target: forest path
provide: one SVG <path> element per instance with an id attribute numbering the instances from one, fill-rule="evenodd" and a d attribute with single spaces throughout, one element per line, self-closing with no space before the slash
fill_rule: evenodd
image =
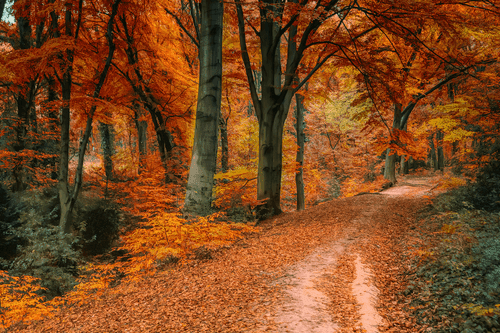
<path id="1" fill-rule="evenodd" d="M 383 324 L 383 319 L 376 309 L 379 291 L 373 282 L 373 275 L 368 265 L 362 263 L 367 257 L 364 252 L 367 248 L 364 244 L 369 241 L 368 235 L 364 232 L 372 222 L 376 212 L 382 212 L 387 206 L 388 201 L 398 197 L 411 198 L 420 198 L 430 192 L 436 183 L 436 178 L 408 178 L 383 192 L 372 194 L 365 194 L 369 199 L 364 201 L 363 207 L 338 239 L 315 249 L 312 253 L 291 267 L 285 274 L 286 282 L 282 284 L 284 291 L 284 303 L 279 307 L 275 319 L 279 324 L 279 332 L 299 333 L 304 332 L 318 333 L 337 332 L 358 332 L 375 333 L 379 332 L 378 327 Z M 343 318 L 338 314 L 344 312 L 346 305 L 343 299 L 348 300 L 347 304 L 350 312 Z M 331 285 L 336 281 L 342 281 L 342 284 Z"/>
<path id="2" fill-rule="evenodd" d="M 14 326 L 9 332 L 131 332 L 364 332 L 417 332 L 409 323 L 396 294 L 403 286 L 402 277 L 405 269 L 401 263 L 402 245 L 407 242 L 411 230 L 415 229 L 415 215 L 429 201 L 422 196 L 435 186 L 438 177 L 407 177 L 400 180 L 399 185 L 380 194 L 370 194 L 335 200 L 297 212 L 283 214 L 262 223 L 260 233 L 252 234 L 229 247 L 214 252 L 211 260 L 196 260 L 185 265 L 174 265 L 133 282 L 124 282 L 100 295 L 88 298 L 86 303 L 66 307 L 51 318 L 35 322 L 26 327 Z"/>

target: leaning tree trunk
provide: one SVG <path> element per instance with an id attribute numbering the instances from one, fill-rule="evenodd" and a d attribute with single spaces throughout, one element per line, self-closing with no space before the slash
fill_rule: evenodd
<path id="1" fill-rule="evenodd" d="M 297 210 L 299 211 L 305 209 L 305 196 L 303 174 L 304 150 L 305 141 L 304 126 L 304 118 L 303 99 L 303 95 L 296 94 L 296 129 L 297 141 L 298 149 L 296 155 L 296 161 L 298 165 L 298 168 L 295 175 L 297 195 Z"/>
<path id="2" fill-rule="evenodd" d="M 200 46 L 199 52 L 200 64 L 200 70 L 198 98 L 193 149 L 185 200 L 185 212 L 200 215 L 209 214 L 211 208 L 212 192 L 217 161 L 217 141 L 220 109 L 221 105 L 222 52 L 223 3 L 219 0 L 202 0 L 201 11 Z"/>

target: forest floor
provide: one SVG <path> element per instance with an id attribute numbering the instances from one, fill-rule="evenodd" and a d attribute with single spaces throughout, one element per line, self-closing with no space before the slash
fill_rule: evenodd
<path id="1" fill-rule="evenodd" d="M 64 308 L 52 318 L 32 323 L 24 328 L 16 327 L 15 332 L 309 332 L 417 332 L 422 331 L 402 308 L 410 301 L 400 294 L 407 284 L 411 245 L 420 242 L 413 232 L 418 228 L 417 214 L 425 208 L 439 180 L 437 176 L 408 176 L 399 180 L 397 186 L 376 194 L 365 194 L 323 203 L 300 212 L 287 213 L 262 222 L 260 233 L 252 234 L 230 246 L 213 253 L 211 260 L 196 260 L 183 265 L 174 265 L 136 282 L 123 283 L 82 304 Z"/>

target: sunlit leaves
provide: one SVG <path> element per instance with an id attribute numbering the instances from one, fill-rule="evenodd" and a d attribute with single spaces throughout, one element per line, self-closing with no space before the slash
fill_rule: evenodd
<path id="1" fill-rule="evenodd" d="M 44 290 L 39 284 L 39 279 L 29 276 L 11 276 L 5 271 L 0 271 L 0 328 L 4 329 L 17 322 L 22 321 L 38 320 L 51 315 L 54 308 L 43 303 L 46 297 L 40 296 L 39 292 Z"/>

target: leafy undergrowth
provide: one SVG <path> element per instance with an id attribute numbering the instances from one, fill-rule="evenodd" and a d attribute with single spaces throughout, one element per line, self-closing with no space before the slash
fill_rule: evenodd
<path id="1" fill-rule="evenodd" d="M 149 332 L 247 332 L 276 331 L 276 324 L 273 320 L 281 300 L 280 285 L 270 283 L 283 275 L 287 267 L 305 257 L 318 246 L 342 236 L 342 232 L 360 208 L 352 201 L 336 200 L 299 213 L 287 214 L 265 221 L 258 228 L 260 233 L 251 233 L 232 244 L 211 252 L 212 259 L 201 258 L 188 261 L 183 265 L 166 265 L 163 270 L 152 270 L 150 274 L 136 280 L 122 281 L 117 287 L 106 289 L 100 294 L 89 294 L 83 303 L 77 303 L 63 308 L 52 317 L 39 321 L 12 326 L 8 332 L 108 332 L 112 331 Z"/>
<path id="2" fill-rule="evenodd" d="M 283 290 L 287 285 L 279 282 L 291 266 L 304 258 L 320 245 L 346 239 L 348 229 L 351 242 L 345 255 L 338 258 L 339 265 L 320 284 L 332 300 L 328 310 L 337 320 L 343 332 L 361 332 L 357 308 L 349 288 L 353 278 L 353 262 L 348 252 L 357 251 L 374 276 L 374 282 L 379 290 L 377 309 L 384 320 L 379 332 L 467 332 L 494 332 L 498 314 L 495 300 L 485 296 L 483 287 L 495 280 L 494 269 L 497 244 L 494 240 L 484 241 L 498 227 L 498 215 L 486 215 L 473 211 L 457 214 L 437 214 L 430 199 L 368 195 L 335 200 L 297 213 L 289 213 L 264 221 L 256 228 L 200 220 L 187 222 L 172 213 L 158 213 L 139 223 L 139 228 L 122 236 L 123 248 L 130 258 L 104 264 L 88 265 L 87 270 L 94 271 L 93 280 L 80 284 L 72 299 L 51 316 L 38 321 L 13 324 L 6 332 L 205 332 L 276 332 L 279 326 L 274 320 L 276 312 L 285 300 Z M 372 206 L 374 212 L 360 224 L 358 216 Z M 449 178 L 440 185 L 451 186 L 459 181 Z"/>
<path id="3" fill-rule="evenodd" d="M 62 307 L 79 307 L 102 295 L 111 288 L 123 283 L 142 280 L 168 268 L 174 264 L 186 265 L 195 260 L 210 259 L 214 252 L 233 243 L 247 234 L 257 232 L 257 229 L 247 224 L 219 221 L 224 218 L 223 214 L 216 214 L 188 221 L 180 215 L 177 202 L 163 198 L 175 198 L 180 186 L 174 185 L 167 187 L 161 186 L 162 180 L 147 173 L 137 181 L 110 184 L 110 193 L 115 195 L 115 201 L 121 203 L 123 216 L 135 223 L 122 223 L 120 242 L 113 252 L 115 256 L 108 254 L 81 263 L 78 268 L 78 277 L 75 281 L 76 286 L 61 297 L 57 297 L 47 300 L 47 289 L 42 287 L 42 281 L 27 275 L 19 277 L 10 275 L 6 272 L 0 270 L 0 295 L 2 296 L 0 306 L 0 329 L 6 329 L 16 323 L 14 331 L 31 321 L 51 316 Z M 48 261 L 43 257 L 44 253 L 35 253 L 42 260 Z M 58 267 L 41 267 L 52 271 Z"/>
<path id="4" fill-rule="evenodd" d="M 378 212 L 373 223 L 365 231 L 367 235 L 372 235 L 369 241 L 366 261 L 375 273 L 377 286 L 381 292 L 379 296 L 379 311 L 386 321 L 381 331 L 396 332 L 500 332 L 499 318 L 500 310 L 500 221 L 498 213 L 488 212 L 461 208 L 469 205 L 462 195 L 469 191 L 455 190 L 426 202 L 421 201 L 417 206 L 415 200 L 401 201 L 395 206 L 386 208 L 390 213 Z M 439 180 L 437 190 L 445 190 L 466 184 L 464 180 L 449 176 Z M 413 214 L 404 215 L 405 206 L 413 207 Z M 458 213 L 448 209 L 459 207 Z M 386 218 L 381 219 L 379 214 L 386 214 Z"/>
<path id="5" fill-rule="evenodd" d="M 433 328 L 433 332 L 500 332 L 500 217 L 498 213 L 464 209 L 457 212 L 441 212 L 432 215 L 423 220 L 420 232 L 425 242 L 420 247 L 413 249 L 419 256 L 411 263 L 414 270 L 412 277 L 413 281 L 404 292 L 412 298 L 410 308 L 418 323 Z"/>

